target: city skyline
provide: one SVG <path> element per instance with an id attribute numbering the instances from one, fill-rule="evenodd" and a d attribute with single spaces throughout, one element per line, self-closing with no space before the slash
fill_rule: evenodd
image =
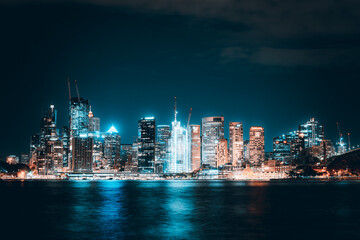
<path id="1" fill-rule="evenodd" d="M 96 120 L 96 131 L 105 132 L 112 129 L 121 129 L 121 124 L 116 124 L 117 120 L 113 122 L 115 123 L 107 124 L 104 128 L 103 124 L 100 124 L 100 118 L 103 122 L 105 120 L 99 117 L 100 114 L 96 112 L 94 117 L 94 112 L 91 110 L 90 99 L 81 97 L 79 100 L 83 100 L 87 102 L 88 106 L 86 107 L 85 111 L 89 113 L 90 119 Z M 232 123 L 239 123 L 243 126 L 243 140 L 249 140 L 250 136 L 249 132 L 252 127 L 257 127 L 257 126 L 246 123 L 240 121 L 236 122 L 232 121 L 226 121 L 226 117 L 218 115 L 223 119 L 224 129 L 224 134 L 223 138 L 228 141 L 229 154 L 230 154 L 230 135 L 229 128 Z M 274 150 L 273 141 L 277 136 L 267 136 L 268 129 L 261 126 L 265 131 L 264 137 L 265 143 L 265 152 L 271 152 Z M 135 134 L 133 136 L 129 136 L 123 135 L 120 131 L 119 134 L 122 139 L 132 139 L 128 142 L 122 140 L 122 144 L 132 144 L 134 139 L 137 135 L 136 128 L 136 123 L 134 129 Z M 171 126 L 170 122 L 162 122 L 158 123 L 158 118 L 155 116 L 150 114 L 145 116 L 140 117 L 141 119 L 152 118 L 156 119 L 156 127 L 161 126 Z M 279 136 L 290 133 L 290 132 L 297 131 L 299 126 L 304 122 L 299 122 L 297 126 L 293 127 L 290 129 L 281 131 L 281 134 L 277 135 Z M 1 157 L 5 158 L 10 155 L 19 155 L 30 152 L 28 151 L 23 151 L 21 152 L 6 154 L 0 155 Z M 196 122 L 193 120 L 189 121 L 190 125 L 195 125 L 200 124 L 201 127 L 201 119 L 208 118 L 214 118 L 212 117 L 201 117 L 200 122 Z M 58 122 L 57 106 L 53 104 L 49 104 L 50 109 L 56 109 L 55 117 L 57 122 Z M 188 116 L 182 116 L 180 119 L 184 120 L 179 122 L 183 124 L 179 125 L 185 129 L 186 129 L 186 125 L 184 123 Z M 347 133 L 342 132 L 344 142 L 347 147 L 348 141 Z M 69 127 L 69 124 L 64 123 L 64 125 L 58 124 L 57 128 L 61 129 L 63 127 Z M 330 139 L 334 144 L 335 147 L 338 140 L 339 141 L 338 136 L 334 139 Z M 357 146 L 356 142 L 351 142 L 351 146 Z M 91 121 L 88 123 L 90 127 L 93 123 Z M 173 114 L 173 110 L 169 109 L 170 113 Z M 179 112 L 177 110 L 178 120 L 179 120 Z M 43 111 L 42 114 L 44 114 L 48 111 Z M 229 161 L 231 162 L 230 156 L 229 156 Z M 322 126 L 325 125 L 322 121 Z M 62 116 L 62 121 L 64 118 Z M 77 97 L 74 98 L 77 99 Z M 193 117 L 190 118 L 193 119 Z"/>
<path id="2" fill-rule="evenodd" d="M 198 124 L 203 116 L 225 116 L 225 126 L 230 122 L 242 122 L 245 129 L 259 125 L 266 129 L 265 139 L 266 149 L 271 149 L 271 139 L 283 132 L 292 131 L 293 127 L 314 117 L 324 124 L 328 139 L 334 140 L 338 138 L 336 122 L 340 124 L 341 131 L 345 134 L 350 132 L 353 143 L 359 143 L 359 118 L 351 114 L 358 106 L 356 82 L 359 71 L 357 57 L 359 49 L 356 42 L 360 33 L 360 29 L 355 18 L 358 7 L 345 1 L 339 9 L 335 3 L 328 3 L 327 9 L 333 9 L 331 14 L 327 13 L 318 1 L 314 4 L 291 1 L 286 4 L 269 4 L 260 0 L 255 7 L 250 1 L 234 4 L 230 9 L 228 3 L 212 2 L 206 6 L 198 1 L 191 4 L 194 8 L 185 10 L 179 2 L 167 6 L 155 0 L 147 5 L 143 2 L 134 4 L 127 2 L 105 5 L 100 2 L 46 2 L 40 1 L 36 4 L 26 3 L 22 1 L 2 2 L 0 18 L 6 24 L 3 29 L 4 38 L 0 39 L 4 51 L 1 58 L 3 85 L 0 97 L 3 117 L 0 121 L 7 139 L 1 141 L 0 152 L 2 156 L 27 151 L 29 137 L 39 126 L 38 116 L 52 103 L 58 108 L 59 125 L 66 125 L 68 112 L 66 76 L 78 81 L 80 95 L 89 98 L 94 112 L 103 120 L 102 125 L 107 128 L 115 124 L 125 143 L 130 143 L 136 134 L 136 122 L 143 116 L 156 116 L 159 124 L 172 122 L 172 98 L 177 95 L 180 103 L 178 108 L 181 121 L 185 122 L 190 108 L 194 109 L 192 119 Z M 254 22 L 253 8 L 257 9 L 261 18 Z M 281 20 L 286 16 L 290 17 L 288 23 Z M 243 133 L 247 139 L 248 130 Z"/>

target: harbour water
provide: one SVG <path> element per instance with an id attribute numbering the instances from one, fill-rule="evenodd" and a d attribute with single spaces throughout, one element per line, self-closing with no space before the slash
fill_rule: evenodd
<path id="1" fill-rule="evenodd" d="M 254 182 L 238 181 L 223 181 L 219 180 L 205 181 L 175 180 L 171 181 L 0 181 L 1 224 L 0 228 L 3 236 L 11 236 L 11 239 L 208 239 L 355 239 L 360 239 L 359 225 L 360 221 L 360 182 L 356 181 L 289 182 L 277 181 Z"/>

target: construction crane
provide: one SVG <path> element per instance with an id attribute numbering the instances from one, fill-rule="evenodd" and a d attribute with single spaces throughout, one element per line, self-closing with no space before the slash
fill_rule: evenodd
<path id="1" fill-rule="evenodd" d="M 77 80 L 75 80 L 76 91 L 77 91 L 78 100 L 80 103 L 80 97 L 77 84 Z"/>
<path id="2" fill-rule="evenodd" d="M 192 110 L 192 108 L 190 108 L 190 110 L 187 123 L 187 129 L 188 129 L 190 121 Z"/>
<path id="3" fill-rule="evenodd" d="M 69 100 L 71 103 L 71 91 L 70 84 L 69 75 L 67 78 L 68 82 L 68 86 L 69 96 Z"/>
<path id="4" fill-rule="evenodd" d="M 337 121 L 337 125 L 339 137 L 339 145 L 342 146 L 342 135 L 340 129 L 339 124 Z"/>

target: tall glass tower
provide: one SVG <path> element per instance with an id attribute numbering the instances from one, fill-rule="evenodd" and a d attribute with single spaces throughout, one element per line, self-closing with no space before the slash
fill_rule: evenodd
<path id="1" fill-rule="evenodd" d="M 147 117 L 139 120 L 138 123 L 138 154 L 137 158 L 138 162 L 138 172 L 144 172 L 153 173 L 155 170 L 155 150 L 156 128 L 156 123 L 154 117 Z"/>
<path id="2" fill-rule="evenodd" d="M 224 117 L 220 116 L 215 116 L 217 117 L 208 117 L 202 118 L 202 162 L 201 160 L 202 165 L 204 165 L 212 167 L 217 167 L 217 155 L 216 150 L 218 142 L 219 139 L 223 139 L 224 137 Z"/>

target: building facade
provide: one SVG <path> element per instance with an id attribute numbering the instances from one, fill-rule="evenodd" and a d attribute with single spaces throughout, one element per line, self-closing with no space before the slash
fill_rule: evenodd
<path id="1" fill-rule="evenodd" d="M 202 118 L 201 132 L 202 134 L 202 149 L 201 164 L 206 166 L 213 167 L 217 167 L 217 155 L 216 153 L 217 141 L 224 138 L 224 117 L 220 116 L 216 116 L 218 117 L 208 117 Z"/>
<path id="2" fill-rule="evenodd" d="M 155 170 L 155 151 L 156 129 L 156 122 L 154 117 L 148 117 L 138 120 L 138 137 L 137 141 L 138 145 L 138 155 L 137 153 L 138 170 L 140 172 L 144 172 L 153 173 Z"/>
<path id="3" fill-rule="evenodd" d="M 264 128 L 262 127 L 254 126 L 250 128 L 249 137 L 249 161 L 252 167 L 253 166 L 258 166 L 262 164 L 264 162 L 265 158 L 265 154 L 264 133 Z"/>
<path id="4" fill-rule="evenodd" d="M 230 122 L 229 125 L 229 160 L 232 165 L 241 165 L 241 162 L 244 161 L 244 145 L 243 132 L 243 128 L 242 123 L 238 122 Z"/>

